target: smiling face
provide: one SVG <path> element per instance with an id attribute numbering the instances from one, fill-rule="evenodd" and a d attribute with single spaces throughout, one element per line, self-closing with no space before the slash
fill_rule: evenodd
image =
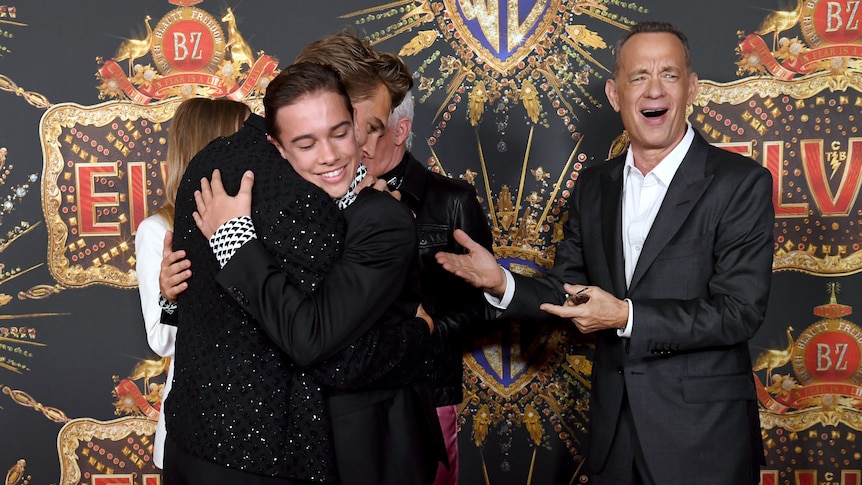
<path id="1" fill-rule="evenodd" d="M 359 152 L 353 129 L 353 121 L 344 98 L 334 91 L 317 91 L 299 97 L 295 102 L 278 108 L 276 115 L 276 123 L 279 128 L 277 139 L 270 139 L 282 155 L 302 178 L 321 188 L 332 198 L 339 198 L 346 194 L 355 176 L 359 161 Z"/>
<path id="2" fill-rule="evenodd" d="M 636 164 L 651 169 L 681 141 L 686 129 L 686 109 L 693 101 L 698 89 L 697 75 L 686 68 L 686 58 L 684 44 L 673 33 L 640 33 L 628 38 L 618 53 L 617 72 L 614 78 L 607 81 L 605 90 L 612 107 L 620 113 L 624 127 L 628 132 Z"/>

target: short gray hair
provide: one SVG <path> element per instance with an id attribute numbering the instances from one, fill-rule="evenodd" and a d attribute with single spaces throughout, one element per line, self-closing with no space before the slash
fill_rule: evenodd
<path id="1" fill-rule="evenodd" d="M 691 57 L 687 37 L 681 30 L 672 24 L 666 22 L 654 21 L 643 21 L 634 25 L 624 37 L 617 42 L 615 49 L 614 67 L 612 77 L 615 78 L 618 73 L 619 65 L 619 58 L 622 47 L 629 39 L 635 35 L 645 33 L 668 33 L 676 36 L 681 42 L 684 48 L 686 70 L 691 74 Z"/>
<path id="2" fill-rule="evenodd" d="M 414 136 L 412 129 L 412 123 L 414 116 L 414 101 L 411 93 L 408 92 L 400 104 L 393 109 L 388 120 L 389 129 L 395 129 L 397 122 L 401 119 L 406 118 L 411 121 L 411 129 L 405 141 L 405 145 L 406 151 L 410 151 L 412 147 L 412 140 Z"/>

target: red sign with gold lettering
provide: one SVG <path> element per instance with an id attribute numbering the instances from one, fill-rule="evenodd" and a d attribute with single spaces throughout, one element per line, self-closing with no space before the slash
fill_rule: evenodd
<path id="1" fill-rule="evenodd" d="M 180 100 L 175 100 L 144 106 L 127 102 L 113 102 L 91 108 L 68 104 L 54 106 L 43 116 L 41 131 L 45 161 L 43 209 L 49 228 L 49 267 L 58 282 L 67 286 L 85 286 L 96 282 L 123 287 L 135 286 L 134 234 L 138 224 L 163 203 L 163 177 L 162 166 L 165 156 L 168 124 Z"/>
<path id="2" fill-rule="evenodd" d="M 773 174 L 773 201 L 776 213 L 774 270 L 795 270 L 813 274 L 843 275 L 858 272 L 862 267 L 862 245 L 858 217 L 862 210 L 858 195 L 862 184 L 862 134 L 859 130 L 862 86 L 857 78 L 837 78 L 830 73 L 819 73 L 793 83 L 767 78 L 751 78 L 728 84 L 703 82 L 689 121 L 714 144 L 750 157 L 768 169 Z"/>

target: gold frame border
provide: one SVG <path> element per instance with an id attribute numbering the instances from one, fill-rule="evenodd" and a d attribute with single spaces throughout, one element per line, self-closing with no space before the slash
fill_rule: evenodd
<path id="1" fill-rule="evenodd" d="M 835 410 L 802 410 L 784 414 L 773 413 L 761 408 L 760 412 L 761 428 L 767 430 L 775 428 L 780 428 L 792 432 L 800 432 L 819 424 L 830 427 L 834 427 L 842 423 L 858 431 L 862 431 L 862 412 L 856 409 L 840 407 Z"/>
<path id="2" fill-rule="evenodd" d="M 72 264 L 65 256 L 65 248 L 68 242 L 69 228 L 60 216 L 61 194 L 57 181 L 63 171 L 65 163 L 59 149 L 59 137 L 63 128 L 78 125 L 102 127 L 116 120 L 123 121 L 145 119 L 157 123 L 163 123 L 171 119 L 183 98 L 171 98 L 151 104 L 142 105 L 126 100 L 114 100 L 92 106 L 84 106 L 73 103 L 63 103 L 52 106 L 43 116 L 40 125 L 40 139 L 43 151 L 43 172 L 41 180 L 42 206 L 48 233 L 48 251 L 47 260 L 49 270 L 57 282 L 68 287 L 83 287 L 99 284 L 122 288 L 133 288 L 138 285 L 134 268 L 124 272 L 109 264 L 86 268 L 80 264 Z M 263 114 L 262 99 L 258 97 L 241 100 L 255 113 Z"/>
<path id="3" fill-rule="evenodd" d="M 43 149 L 42 204 L 43 212 L 48 228 L 48 267 L 57 282 L 69 287 L 83 287 L 98 283 L 116 287 L 127 288 L 137 286 L 137 279 L 134 269 L 124 272 L 109 264 L 86 268 L 80 264 L 73 264 L 64 256 L 70 229 L 60 216 L 61 194 L 57 181 L 63 171 L 65 162 L 61 153 L 59 138 L 64 128 L 77 125 L 102 127 L 116 120 L 125 121 L 144 118 L 159 123 L 170 120 L 182 100 L 177 98 L 148 105 L 141 105 L 126 101 L 110 101 L 90 107 L 83 106 L 73 103 L 63 103 L 55 105 L 44 114 L 40 123 L 40 138 Z"/>
<path id="4" fill-rule="evenodd" d="M 862 93 L 862 72 L 853 71 L 844 75 L 836 75 L 826 72 L 820 72 L 787 81 L 769 77 L 750 77 L 726 83 L 722 83 L 706 80 L 699 80 L 700 88 L 693 104 L 697 106 L 705 106 L 710 102 L 721 104 L 741 104 L 756 95 L 762 97 L 774 97 L 786 95 L 799 99 L 807 99 L 827 89 L 831 91 L 844 91 L 848 88 L 852 88 Z"/>
<path id="5" fill-rule="evenodd" d="M 123 439 L 134 433 L 138 435 L 151 435 L 155 433 L 157 421 L 145 417 L 135 416 L 129 416 L 110 421 L 100 421 L 90 418 L 79 418 L 71 420 L 63 426 L 58 434 L 57 443 L 61 469 L 60 485 L 77 485 L 81 478 L 81 472 L 78 466 L 78 457 L 75 452 L 81 441 L 90 440 L 94 438 L 115 441 Z"/>

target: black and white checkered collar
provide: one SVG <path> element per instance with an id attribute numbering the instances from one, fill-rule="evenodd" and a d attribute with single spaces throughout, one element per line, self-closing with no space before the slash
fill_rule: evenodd
<path id="1" fill-rule="evenodd" d="M 354 180 L 352 182 L 347 193 L 339 199 L 334 199 L 339 209 L 343 210 L 345 209 L 356 200 L 355 190 L 358 185 L 364 178 L 367 174 L 367 170 L 363 163 L 359 163 Z"/>

